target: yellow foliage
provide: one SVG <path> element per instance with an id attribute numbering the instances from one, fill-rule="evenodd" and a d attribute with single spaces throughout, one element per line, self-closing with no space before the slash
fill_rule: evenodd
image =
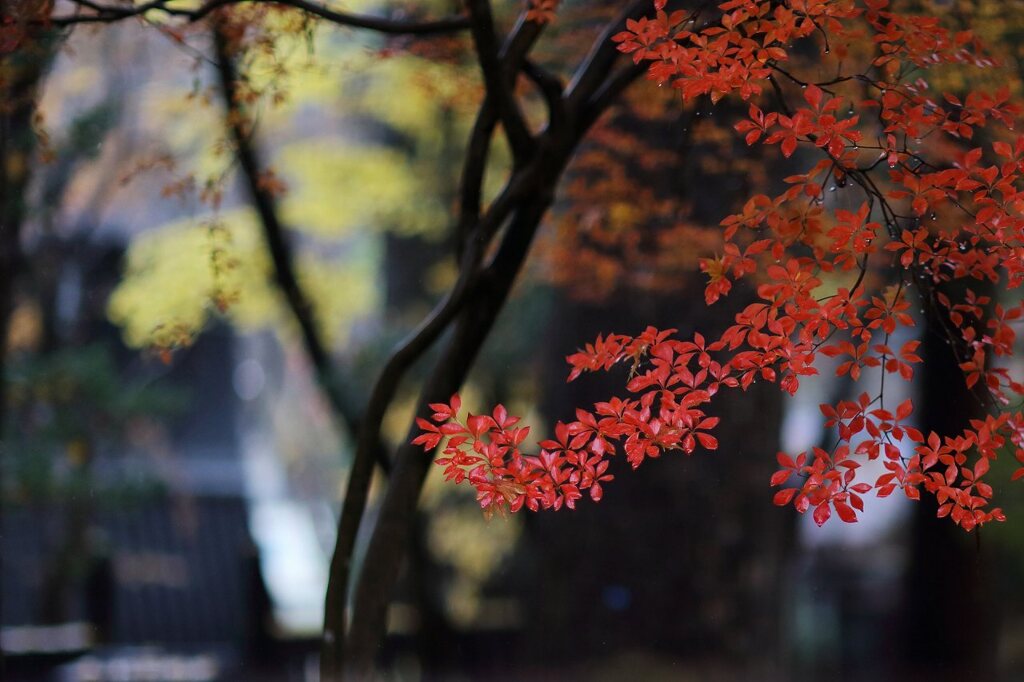
<path id="1" fill-rule="evenodd" d="M 282 211 L 287 223 L 320 235 L 341 236 L 357 232 L 381 232 L 388 229 L 406 233 L 434 232 L 444 225 L 446 212 L 403 154 L 384 147 L 355 147 L 338 138 L 315 138 L 293 143 L 281 150 L 277 160 L 278 170 L 290 186 L 282 205 Z"/>
<path id="2" fill-rule="evenodd" d="M 351 247 L 344 258 L 328 260 L 309 254 L 299 258 L 299 282 L 312 305 L 322 334 L 329 344 L 342 344 L 348 340 L 352 323 L 371 314 L 378 309 L 381 303 L 375 275 L 379 267 L 379 258 L 373 241 L 365 241 Z"/>
<path id="3" fill-rule="evenodd" d="M 324 25 L 308 26 L 300 12 L 250 10 L 259 17 L 250 28 L 256 38 L 238 57 L 245 90 L 254 96 L 244 102 L 264 164 L 288 188 L 279 199 L 280 216 L 288 227 L 313 239 L 296 238 L 296 244 L 328 245 L 334 258 L 317 257 L 312 249 L 299 250 L 299 275 L 329 344 L 344 340 L 352 320 L 377 309 L 380 233 L 440 235 L 451 226 L 451 206 L 461 150 L 482 94 L 478 72 L 457 59 L 459 45 L 453 42 L 452 58 L 431 59 L 397 51 L 383 57 L 381 39 Z M 244 330 L 266 326 L 290 328 L 294 321 L 284 308 L 271 278 L 270 262 L 252 211 L 240 208 L 222 211 L 216 219 L 230 239 L 221 244 L 204 220 L 181 220 L 133 236 L 126 275 L 109 302 L 109 316 L 132 346 L 173 346 L 190 342 L 212 316 L 222 314 Z M 136 98 L 146 135 L 156 138 L 199 188 L 227 190 L 234 157 L 224 129 L 223 110 L 213 89 L 196 89 L 197 97 L 183 98 L 179 83 L 155 82 L 143 84 Z M 402 150 L 386 146 L 379 140 L 359 140 L 361 121 L 374 121 L 403 138 Z M 379 4 L 355 2 L 343 6 L 350 11 L 385 12 Z M 500 141 L 490 157 L 494 164 L 503 164 L 508 154 Z M 499 173 L 487 175 L 485 197 L 493 196 Z"/>
<path id="4" fill-rule="evenodd" d="M 174 346 L 187 341 L 219 312 L 217 302 L 230 301 L 224 314 L 239 328 L 250 330 L 266 327 L 292 329 L 293 322 L 272 282 L 272 267 L 253 212 L 246 208 L 222 213 L 215 221 L 178 221 L 141 234 L 129 246 L 125 276 L 110 297 L 108 313 L 112 321 L 123 328 L 126 341 L 133 346 Z M 313 305 L 317 321 L 328 340 L 342 342 L 352 321 L 372 311 L 378 303 L 373 274 L 375 267 L 374 256 L 365 249 L 349 249 L 350 254 L 330 262 L 305 253 L 298 261 L 299 276 Z"/>
<path id="5" fill-rule="evenodd" d="M 373 55 L 362 53 L 362 64 L 355 60 L 351 63 L 357 76 L 343 80 L 340 96 L 347 101 L 353 101 L 360 112 L 374 116 L 403 132 L 422 140 L 438 133 L 436 123 L 444 108 L 450 108 L 458 115 L 469 118 L 481 96 L 478 79 L 474 72 L 410 55 L 395 55 L 382 60 Z M 400 93 L 401 105 L 396 106 L 396 93 Z"/>

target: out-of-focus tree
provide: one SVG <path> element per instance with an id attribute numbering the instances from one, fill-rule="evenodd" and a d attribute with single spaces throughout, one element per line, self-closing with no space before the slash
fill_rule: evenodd
<path id="1" fill-rule="evenodd" d="M 64 516 L 52 556 L 42 579 L 40 620 L 47 623 L 67 623 L 74 580 L 88 575 L 96 557 L 88 532 L 99 507 L 138 499 L 158 491 L 158 480 L 131 474 L 128 466 L 120 476 L 95 476 L 96 454 L 110 452 L 112 444 L 130 441 L 131 432 L 144 432 L 151 421 L 180 409 L 183 403 L 180 394 L 142 380 L 123 381 L 109 348 L 101 344 L 77 348 L 66 348 L 35 358 L 18 357 L 8 376 L 8 422 L 5 426 L 7 454 L 3 462 L 3 488 L 0 492 L 0 502 L 35 509 L 61 509 Z"/>

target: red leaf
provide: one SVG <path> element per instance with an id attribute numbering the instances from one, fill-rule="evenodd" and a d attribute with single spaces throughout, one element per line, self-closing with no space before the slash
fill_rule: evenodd
<path id="1" fill-rule="evenodd" d="M 831 514 L 831 508 L 827 500 L 816 507 L 813 513 L 813 520 L 820 528 L 829 518 Z"/>
<path id="2" fill-rule="evenodd" d="M 708 450 L 714 450 L 718 448 L 718 440 L 709 434 L 697 431 L 696 436 L 701 445 Z"/>
<path id="3" fill-rule="evenodd" d="M 808 104 L 809 104 L 816 110 L 820 110 L 820 106 L 823 94 L 823 91 L 817 86 L 813 84 L 809 84 L 804 90 L 804 97 Z"/>
<path id="4" fill-rule="evenodd" d="M 778 506 L 785 506 L 791 502 L 798 489 L 796 488 L 791 488 L 778 491 L 773 498 L 773 503 Z"/>
<path id="5" fill-rule="evenodd" d="M 849 506 L 845 503 L 840 501 L 835 501 L 835 508 L 838 515 L 843 522 L 849 523 L 853 523 L 857 522 L 856 512 Z"/>
<path id="6" fill-rule="evenodd" d="M 784 452 L 778 452 L 776 456 L 777 461 L 780 466 L 785 468 L 794 469 L 798 467 L 796 463 L 791 456 Z"/>
<path id="7" fill-rule="evenodd" d="M 791 136 L 784 139 L 781 145 L 781 150 L 784 156 L 788 158 L 793 154 L 797 147 L 797 139 Z"/>

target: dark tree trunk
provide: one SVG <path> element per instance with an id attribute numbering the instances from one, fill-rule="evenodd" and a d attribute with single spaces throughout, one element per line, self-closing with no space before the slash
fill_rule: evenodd
<path id="1" fill-rule="evenodd" d="M 25 36 L 22 50 L 19 54 L 0 55 L 0 100 L 0 457 L 4 457 L 6 444 L 5 427 L 7 407 L 6 382 L 7 345 L 10 317 L 14 303 L 15 283 L 21 266 L 20 239 L 26 208 L 24 197 L 30 176 L 35 139 L 31 124 L 38 90 L 54 53 L 52 38 L 47 31 L 31 30 Z M 0 19 L 7 17 L 8 3 L 0 0 Z M 3 652 L 0 648 L 0 677 L 4 667 Z M 4 502 L 0 498 L 0 511 Z"/>
<path id="2" fill-rule="evenodd" d="M 48 35 L 35 31 L 26 37 L 22 52 L 6 56 L 0 55 L 0 65 L 6 70 L 0 83 L 0 382 L 4 375 L 9 318 L 13 304 L 15 281 L 21 265 L 20 242 L 22 225 L 26 213 L 25 194 L 28 185 L 35 147 L 35 135 L 31 126 L 38 89 L 53 56 L 53 47 Z M 0 430 L 4 423 L 4 400 L 0 400 Z M 5 3 L 0 0 L 0 18 L 5 16 Z"/>
<path id="3" fill-rule="evenodd" d="M 601 504 L 582 503 L 576 511 L 530 517 L 526 551 L 537 554 L 524 611 L 530 614 L 526 646 L 541 667 L 559 669 L 583 660 L 610 659 L 644 651 L 693 670 L 727 663 L 727 675 L 768 679 L 779 669 L 782 568 L 792 541 L 793 514 L 771 508 L 768 484 L 778 443 L 782 396 L 776 386 L 755 385 L 747 393 L 717 396 L 711 410 L 723 420 L 716 433 L 722 443 L 716 452 L 699 451 L 691 456 L 672 454 L 646 461 L 635 471 L 620 457 L 613 463 L 615 481 L 607 485 Z M 550 338 L 545 340 L 543 406 L 550 421 L 571 416 L 571 406 L 586 405 L 622 393 L 623 376 L 619 372 L 585 377 L 566 385 L 564 357 L 585 340 L 609 331 L 636 333 L 646 324 L 678 328 L 684 338 L 696 328 L 709 335 L 731 321 L 742 294 L 734 302 L 708 309 L 699 295 L 703 284 L 695 276 L 684 293 L 669 297 L 633 296 L 598 307 L 560 300 L 557 304 Z"/>
<path id="4" fill-rule="evenodd" d="M 982 540 L 983 530 L 975 530 L 970 536 L 947 519 L 936 518 L 937 504 L 933 495 L 924 494 L 914 509 L 909 546 L 910 558 L 905 583 L 905 594 L 902 606 L 903 660 L 907 671 L 912 671 L 915 679 L 946 680 L 993 679 L 997 657 L 998 635 L 997 613 L 993 607 L 991 551 Z M 957 435 L 984 411 L 977 398 L 970 393 L 943 331 L 935 319 L 928 319 L 923 337 L 922 395 L 919 408 L 924 431 L 933 430 L 942 435 Z"/>

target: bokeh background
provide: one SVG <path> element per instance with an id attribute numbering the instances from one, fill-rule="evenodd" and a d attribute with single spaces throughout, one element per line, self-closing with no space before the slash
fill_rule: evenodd
<path id="1" fill-rule="evenodd" d="M 36 142 L 27 173 L 22 269 L 0 274 L 14 284 L 14 304 L 6 346 L 0 533 L 0 643 L 11 680 L 314 680 L 327 565 L 354 438 L 332 412 L 271 273 L 271 263 L 227 140 L 207 35 L 189 33 L 181 40 L 139 23 L 80 30 L 48 51 L 37 116 L 24 123 Z M 385 668 L 390 679 L 729 680 L 1022 679 L 1024 673 L 1024 501 L 1005 473 L 991 477 L 1009 522 L 968 535 L 935 518 L 935 506 L 898 499 L 871 502 L 858 525 L 815 524 L 771 503 L 775 451 L 799 451 L 829 440 L 816 405 L 860 393 L 854 385 L 824 375 L 791 398 L 768 386 L 720 401 L 719 451 L 647 461 L 637 472 L 616 460 L 603 502 L 565 511 L 484 520 L 471 492 L 442 482 L 439 468 L 428 483 L 389 623 Z M 300 278 L 352 409 L 358 411 L 390 347 L 419 321 L 455 280 L 451 226 L 461 158 L 482 90 L 464 39 L 403 42 L 276 17 L 268 49 L 250 51 L 242 66 L 253 94 L 257 138 L 297 254 Z M 501 401 L 540 432 L 575 408 L 620 392 L 622 376 L 594 376 L 567 384 L 564 357 L 601 332 L 636 333 L 648 324 L 713 334 L 752 294 L 741 289 L 713 308 L 705 307 L 697 259 L 715 250 L 717 221 L 754 192 L 767 192 L 802 162 L 763 158 L 746 148 L 729 127 L 742 103 L 679 103 L 672 95 L 640 82 L 596 128 L 571 165 L 524 274 L 463 391 L 464 402 L 477 411 Z M 1006 58 L 994 79 L 1020 92 L 1024 2 L 938 0 L 910 3 L 979 32 Z M 928 357 L 912 393 L 924 426 L 954 431 L 971 413 L 955 372 L 921 318 L 918 329 Z M 568 0 L 538 56 L 554 71 L 610 8 Z M 420 377 L 415 370 L 386 421 L 386 437 L 396 444 L 405 434 Z M 507 153 L 498 148 L 488 176 L 495 188 L 507 171 Z M 950 71 L 944 86 L 963 89 L 977 77 Z M 388 10 L 383 2 L 351 2 L 350 10 Z M 839 187 L 826 201 L 848 201 Z"/>

